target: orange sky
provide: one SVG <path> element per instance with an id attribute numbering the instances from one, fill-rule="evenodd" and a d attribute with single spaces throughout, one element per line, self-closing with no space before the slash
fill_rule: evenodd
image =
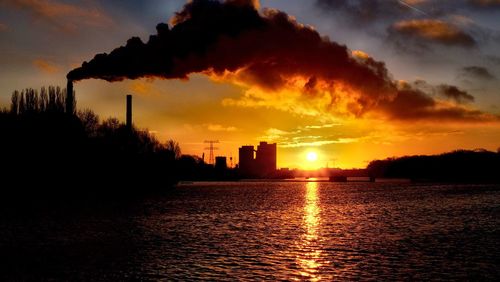
<path id="1" fill-rule="evenodd" d="M 328 9 L 331 1 L 260 1 L 260 8 L 270 7 L 279 9 L 258 10 L 258 15 L 270 25 L 263 33 L 245 33 L 233 40 L 222 40 L 208 49 L 212 51 L 202 60 L 216 63 L 227 61 L 227 65 L 197 66 L 198 60 L 188 60 L 169 73 L 170 77 L 181 77 L 183 73 L 175 73 L 194 64 L 193 70 L 185 70 L 189 79 L 146 78 L 109 83 L 102 80 L 88 79 L 77 82 L 75 86 L 78 108 L 92 108 L 102 119 L 112 116 L 125 120 L 125 94 L 134 94 L 134 123 L 140 128 L 147 128 L 161 140 L 173 139 L 180 142 L 183 153 L 200 156 L 206 152 L 203 140 L 219 140 L 217 155 L 232 156 L 237 164 L 238 146 L 257 145 L 259 141 L 278 142 L 278 167 L 313 169 L 326 166 L 346 168 L 365 167 L 370 160 L 414 154 L 435 154 L 453 150 L 483 148 L 496 151 L 500 146 L 500 99 L 498 95 L 500 70 L 500 59 L 495 52 L 500 45 L 492 38 L 476 34 L 500 34 L 496 15 L 500 10 L 485 11 L 469 5 L 456 4 L 454 14 L 432 13 L 429 7 L 444 8 L 432 0 L 413 3 L 425 14 L 403 6 L 386 6 L 385 1 L 373 1 L 387 13 L 364 19 L 352 14 L 359 10 L 338 6 L 333 18 Z M 157 22 L 165 22 L 184 6 L 185 1 L 150 1 L 140 5 L 135 1 L 108 1 L 101 5 L 87 1 L 30 1 L 10 0 L 1 3 L 0 18 L 0 106 L 8 106 L 9 97 L 13 90 L 48 85 L 66 85 L 65 74 L 99 53 L 108 52 L 126 43 L 128 38 L 137 35 L 146 43 Z M 317 152 L 318 160 L 310 163 L 306 158 L 307 152 Z M 178 22 L 189 21 L 189 17 L 178 16 Z M 281 30 L 284 16 L 286 31 Z M 347 60 L 337 65 L 347 53 Z"/>
<path id="2" fill-rule="evenodd" d="M 125 93 L 134 93 L 134 122 L 138 127 L 147 128 L 162 140 L 171 138 L 180 142 L 183 153 L 201 156 L 205 150 L 204 140 L 219 140 L 217 155 L 233 156 L 236 164 L 239 147 L 243 145 L 257 145 L 259 141 L 278 142 L 278 166 L 283 167 L 312 169 L 326 166 L 343 168 L 364 167 L 369 160 L 415 154 L 434 154 L 462 148 L 467 149 L 484 148 L 495 151 L 499 146 L 500 127 L 498 123 L 410 122 L 389 122 L 383 119 L 369 118 L 336 117 L 323 114 L 310 116 L 283 110 L 281 105 L 247 106 L 228 104 L 226 99 L 239 99 L 245 92 L 244 88 L 229 83 L 215 82 L 203 75 L 194 75 L 188 80 L 151 80 L 145 79 L 112 83 L 96 80 L 89 80 L 75 83 L 79 108 L 88 107 L 94 109 L 101 117 L 114 116 L 124 120 L 125 110 Z M 311 163 L 306 160 L 306 153 L 311 151 L 318 152 L 318 161 Z"/>

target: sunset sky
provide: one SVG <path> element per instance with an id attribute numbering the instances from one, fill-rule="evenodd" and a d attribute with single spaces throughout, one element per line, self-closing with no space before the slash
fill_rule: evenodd
<path id="1" fill-rule="evenodd" d="M 278 167 L 302 168 L 335 167 L 347 168 L 364 167 L 371 160 L 403 155 L 434 154 L 453 150 L 483 148 L 496 151 L 500 145 L 500 0 L 309 0 L 230 0 L 207 4 L 207 0 L 188 3 L 182 0 L 153 0 L 145 1 L 123 0 L 0 0 L 0 106 L 8 106 L 12 90 L 49 85 L 65 86 L 67 73 L 94 58 L 97 53 L 109 53 L 136 35 L 143 43 L 130 41 L 125 50 L 142 50 L 141 61 L 115 66 L 112 56 L 102 58 L 75 72 L 75 88 L 78 108 L 92 108 L 102 119 L 112 116 L 125 120 L 125 94 L 134 94 L 134 123 L 140 128 L 147 128 L 161 140 L 174 139 L 180 143 L 183 153 L 201 156 L 205 147 L 204 140 L 219 140 L 217 155 L 233 156 L 237 162 L 238 146 L 257 145 L 259 141 L 278 142 Z M 168 42 L 168 50 L 156 48 L 149 35 L 157 35 L 157 23 L 169 23 L 169 29 L 155 39 Z M 307 161 L 307 153 L 317 152 L 318 159 L 313 162 Z"/>

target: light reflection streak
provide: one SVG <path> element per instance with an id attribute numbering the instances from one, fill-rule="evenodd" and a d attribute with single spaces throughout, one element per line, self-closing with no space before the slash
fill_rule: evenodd
<path id="1" fill-rule="evenodd" d="M 325 263 L 322 259 L 322 251 L 319 246 L 319 236 L 318 232 L 320 223 L 320 208 L 318 204 L 318 182 L 308 182 L 306 186 L 305 203 L 303 221 L 303 226 L 305 231 L 299 243 L 299 254 L 297 258 L 297 262 L 301 268 L 300 275 L 305 278 L 307 278 L 312 281 L 318 281 L 322 279 L 318 269 Z"/>

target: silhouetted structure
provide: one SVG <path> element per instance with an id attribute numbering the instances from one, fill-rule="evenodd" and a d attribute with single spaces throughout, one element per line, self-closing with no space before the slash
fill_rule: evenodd
<path id="1" fill-rule="evenodd" d="M 12 92 L 10 111 L 0 111 L 0 131 L 3 135 L 0 139 L 0 156 L 6 166 L 3 173 L 6 183 L 20 183 L 10 186 L 2 187 L 2 195 L 9 193 L 34 197 L 45 196 L 50 199 L 70 196 L 76 198 L 84 194 L 100 196 L 106 194 L 116 196 L 129 192 L 150 191 L 155 188 L 163 189 L 172 185 L 179 179 L 179 168 L 180 149 L 177 143 L 172 140 L 163 145 L 152 135 L 146 131 L 135 129 L 130 122 L 130 127 L 112 117 L 99 123 L 99 117 L 90 110 L 75 112 L 75 102 L 68 103 L 68 94 L 73 91 L 50 86 L 39 90 L 29 89 Z"/>
<path id="2" fill-rule="evenodd" d="M 434 181 L 457 182 L 500 182 L 500 175 L 497 170 L 500 166 L 500 153 L 491 152 L 481 149 L 472 151 L 464 150 L 459 150 L 452 152 L 438 155 L 424 156 L 407 156 L 399 158 L 391 158 L 384 160 L 377 160 L 373 161 L 368 165 L 367 170 L 372 177 L 383 178 L 406 178 L 415 181 Z"/>
<path id="3" fill-rule="evenodd" d="M 277 147 L 276 143 L 270 144 L 266 142 L 260 142 L 257 148 L 256 155 L 256 160 L 257 171 L 260 177 L 270 177 L 274 175 L 276 171 L 277 167 Z"/>
<path id="4" fill-rule="evenodd" d="M 65 101 L 66 103 L 66 113 L 73 115 L 75 111 L 75 98 L 73 86 L 73 81 L 70 79 L 67 80 L 66 97 Z"/>
<path id="5" fill-rule="evenodd" d="M 243 146 L 239 148 L 239 170 L 242 177 L 253 177 L 255 176 L 254 165 L 254 147 L 252 146 Z"/>
<path id="6" fill-rule="evenodd" d="M 243 146 L 239 148 L 239 168 L 241 177 L 254 178 L 270 178 L 275 176 L 277 166 L 276 162 L 277 158 L 277 148 L 276 143 L 272 144 L 268 144 L 267 142 L 260 142 L 257 148 L 257 151 L 255 151 L 253 146 Z"/>
<path id="7" fill-rule="evenodd" d="M 126 125 L 127 129 L 131 130 L 132 128 L 132 95 L 127 95 L 126 98 Z"/>
<path id="8" fill-rule="evenodd" d="M 217 156 L 215 159 L 215 166 L 216 170 L 226 170 L 227 168 L 227 158 L 224 156 Z"/>
<path id="9" fill-rule="evenodd" d="M 219 143 L 219 141 L 217 140 L 207 140 L 203 142 L 209 144 L 209 147 L 208 147 L 204 149 L 209 150 L 209 159 L 208 164 L 214 165 L 215 164 L 214 157 L 214 150 L 218 150 L 218 148 L 213 146 L 215 143 Z"/>
<path id="10" fill-rule="evenodd" d="M 341 175 L 338 175 L 334 176 L 330 176 L 329 179 L 330 182 L 346 182 L 348 181 L 347 176 Z"/>

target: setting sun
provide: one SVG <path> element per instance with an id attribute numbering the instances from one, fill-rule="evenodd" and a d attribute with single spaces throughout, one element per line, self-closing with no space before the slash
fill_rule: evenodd
<path id="1" fill-rule="evenodd" d="M 315 162 L 318 158 L 318 156 L 316 152 L 308 152 L 306 157 L 308 161 L 313 162 Z"/>

